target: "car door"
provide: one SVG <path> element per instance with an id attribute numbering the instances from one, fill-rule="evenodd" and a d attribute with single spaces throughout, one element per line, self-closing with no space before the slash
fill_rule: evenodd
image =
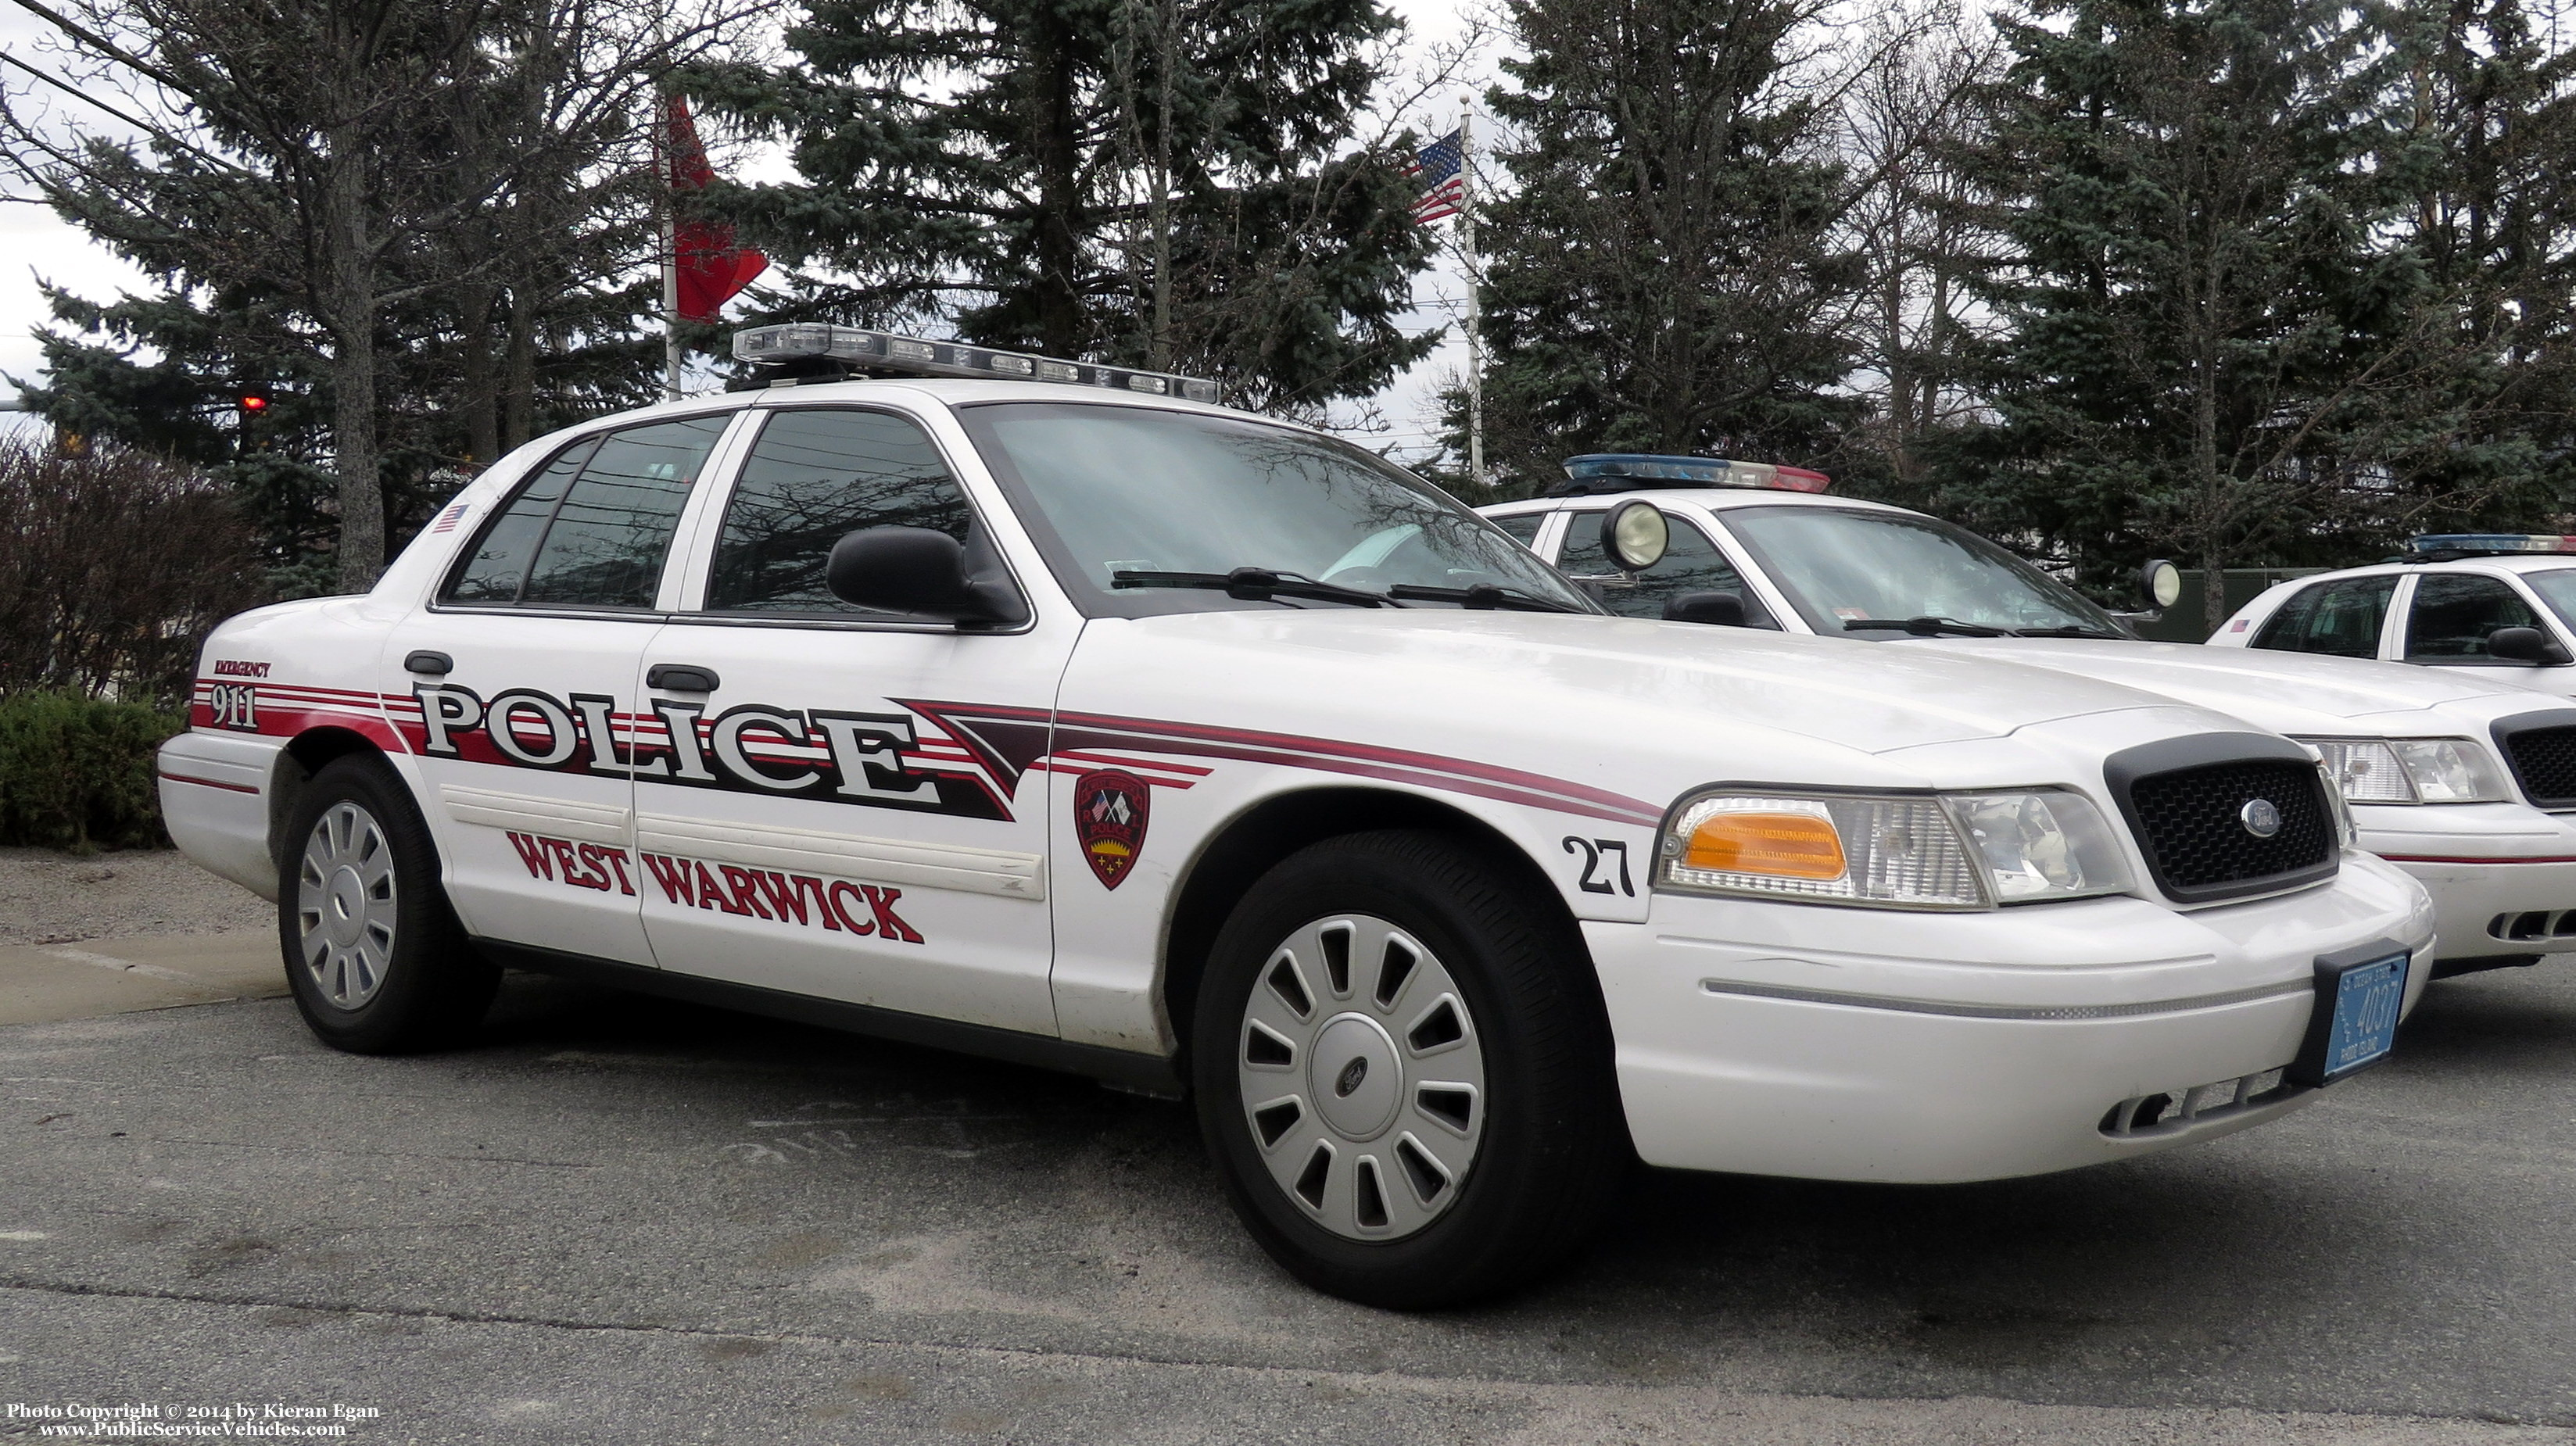
<path id="1" fill-rule="evenodd" d="M 666 563 L 681 516 L 733 414 L 722 412 L 594 433 L 568 444 L 495 508 L 424 607 L 395 628 L 386 656 L 388 708 L 411 748 L 424 810 L 440 840 L 449 897 L 470 931 L 480 936 L 636 964 L 653 963 L 638 917 L 642 886 L 631 852 L 632 705 L 646 643 L 662 626 Z"/>
<path id="2" fill-rule="evenodd" d="M 2530 627 L 2564 643 L 2552 617 L 2507 580 L 2480 572 L 2428 572 L 2417 577 L 2412 597 L 2406 604 L 2402 657 L 2406 662 L 2439 666 L 2480 666 L 2511 670 L 2513 681 L 2555 692 L 2569 691 L 2576 669 L 2566 665 L 2541 666 L 2493 657 L 2488 640 L 2498 628 Z"/>
<path id="3" fill-rule="evenodd" d="M 1608 556 L 1601 537 L 1608 509 L 1587 509 L 1567 513 L 1556 560 L 1560 571 L 1592 587 L 1608 609 L 1624 616 L 1659 619 L 1666 603 L 1682 594 L 1701 591 L 1734 593 L 1745 602 L 1745 626 L 1778 630 L 1780 626 L 1756 591 L 1748 586 L 1740 572 L 1703 529 L 1688 518 L 1667 511 L 1669 542 L 1663 559 L 1636 573 L 1623 572 Z"/>
<path id="4" fill-rule="evenodd" d="M 2382 639 L 2391 618 L 2399 575 L 2373 574 L 2322 581 L 2291 595 L 2268 618 L 2247 645 L 2252 648 L 2368 659 L 2382 658 Z"/>
<path id="5" fill-rule="evenodd" d="M 835 599 L 823 585 L 831 545 L 851 530 L 882 525 L 939 529 L 998 559 L 976 506 L 925 418 L 887 407 L 781 405 L 764 408 L 720 513 L 712 512 L 683 607 L 643 653 L 656 745 L 635 775 L 644 931 L 664 967 L 742 984 L 1052 1035 L 1044 777 L 1021 788 L 1021 768 L 1037 754 L 987 742 L 997 726 L 1042 744 L 1080 619 L 1057 612 L 1014 629 L 967 632 L 950 623 L 862 609 Z M 984 731 L 942 723 L 959 711 L 977 714 Z"/>

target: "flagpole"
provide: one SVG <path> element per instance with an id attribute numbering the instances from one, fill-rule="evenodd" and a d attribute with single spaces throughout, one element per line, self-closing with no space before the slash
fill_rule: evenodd
<path id="1" fill-rule="evenodd" d="M 678 279 L 676 261 L 676 195 L 669 183 L 669 128 L 668 108 L 665 102 L 662 129 L 665 138 L 662 143 L 664 180 L 660 206 L 662 309 L 665 326 L 665 390 L 667 400 L 678 400 L 682 395 L 682 347 L 678 331 Z"/>
<path id="2" fill-rule="evenodd" d="M 1480 308 L 1476 243 L 1476 205 L 1472 159 L 1472 96 L 1462 95 L 1460 137 L 1461 209 L 1461 241 L 1466 290 L 1465 329 L 1468 350 L 1467 383 L 1469 410 L 1469 477 L 1479 490 L 1487 486 L 1483 449 L 1483 417 L 1481 393 L 1482 352 L 1480 330 Z"/>

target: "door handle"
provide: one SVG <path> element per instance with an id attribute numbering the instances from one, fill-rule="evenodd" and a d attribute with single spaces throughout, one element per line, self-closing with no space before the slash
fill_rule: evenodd
<path id="1" fill-rule="evenodd" d="M 712 693 L 721 686 L 719 676 L 711 669 L 690 665 L 656 664 L 648 669 L 646 681 L 648 688 L 675 692 Z"/>
<path id="2" fill-rule="evenodd" d="M 446 653 L 432 650 L 416 650 L 409 653 L 404 661 L 406 670 L 413 673 L 434 676 L 444 676 L 451 672 L 454 665 L 452 657 Z"/>

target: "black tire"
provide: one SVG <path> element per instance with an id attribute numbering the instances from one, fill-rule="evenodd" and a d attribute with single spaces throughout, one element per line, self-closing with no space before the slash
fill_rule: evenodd
<path id="1" fill-rule="evenodd" d="M 1587 953 L 1571 922 L 1533 895 L 1526 871 L 1450 835 L 1388 830 L 1326 840 L 1285 859 L 1251 889 L 1218 934 L 1192 1021 L 1192 1074 L 1201 1129 L 1239 1217 L 1271 1257 L 1313 1288 L 1364 1304 L 1407 1311 L 1465 1304 L 1529 1284 L 1583 1248 L 1633 1161 L 1617 1097 L 1609 1032 Z M 1366 1208 L 1330 1226 L 1329 1183 L 1347 1154 L 1356 1201 L 1374 1202 L 1380 1228 L 1400 1228 L 1358 1152 L 1379 1149 L 1331 1133 L 1329 1091 L 1357 1100 L 1369 1066 L 1334 1070 L 1330 1031 L 1363 1011 L 1369 992 L 1347 931 L 1339 950 L 1344 1004 L 1319 993 L 1299 1020 L 1344 1011 L 1304 1036 L 1305 1064 L 1280 1064 L 1278 1034 L 1254 1043 L 1257 1016 L 1296 996 L 1275 982 L 1277 962 L 1351 918 L 1382 921 L 1428 950 L 1470 1013 L 1470 1040 L 1482 1054 L 1480 1135 L 1443 1211 L 1396 1239 L 1353 1238 L 1369 1222 Z M 1248 1113 L 1246 1081 L 1267 1091 L 1270 1077 L 1326 1106 L 1312 1123 L 1272 1129 L 1273 1105 L 1258 1129 Z M 1408 981 L 1398 1006 L 1382 1012 L 1396 1022 L 1387 1063 L 1403 1111 L 1405 1090 L 1434 1091 L 1401 1021 L 1421 1006 Z M 1401 1151 L 1402 1113 L 1374 1126 L 1389 1151 Z M 1300 1149 L 1329 1157 L 1322 1166 L 1295 1170 Z"/>
<path id="2" fill-rule="evenodd" d="M 456 1043 L 478 1025 L 497 989 L 501 971 L 473 948 L 444 895 L 436 846 L 408 790 L 385 763 L 369 755 L 348 755 L 326 764 L 308 783 L 292 812 L 280 847 L 278 916 L 280 948 L 295 1003 L 312 1032 L 326 1044 L 353 1053 L 381 1054 L 417 1051 Z M 319 963 L 308 963 L 308 942 L 316 943 Z"/>

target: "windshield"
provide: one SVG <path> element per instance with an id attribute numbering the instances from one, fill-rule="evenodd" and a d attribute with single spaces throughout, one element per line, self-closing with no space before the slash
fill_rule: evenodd
<path id="1" fill-rule="evenodd" d="M 2522 578 L 2564 622 L 2576 627 L 2576 569 L 2552 569 L 2525 573 Z"/>
<path id="2" fill-rule="evenodd" d="M 1950 524 L 1912 515 L 1811 507 L 1759 507 L 1727 510 L 1721 519 L 1758 557 L 1767 573 L 1819 633 L 1844 633 L 1849 621 L 1937 618 L 1974 627 L 2016 632 L 2068 630 L 2111 637 L 2128 636 L 2106 612 L 1999 546 Z M 1899 637 L 1894 629 L 1855 630 L 1854 636 Z"/>
<path id="3" fill-rule="evenodd" d="M 1257 421 L 1137 407 L 1046 403 L 995 403 L 959 408 L 961 416 L 1064 584 L 1090 612 L 1125 615 L 1217 608 L 1349 605 L 1312 599 L 1238 600 L 1222 592 L 1116 587 L 1118 573 L 1222 575 L 1249 566 L 1381 595 L 1396 586 L 1454 588 L 1491 584 L 1539 601 L 1589 613 L 1598 609 L 1512 537 L 1429 485 L 1353 446 Z M 1453 606 L 1412 600 L 1406 606 Z"/>

